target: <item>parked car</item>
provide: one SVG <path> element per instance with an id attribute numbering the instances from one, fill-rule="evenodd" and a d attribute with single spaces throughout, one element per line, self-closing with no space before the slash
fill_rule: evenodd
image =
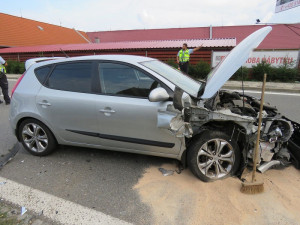
<path id="1" fill-rule="evenodd" d="M 260 101 L 253 97 L 219 89 L 246 60 L 253 48 L 257 47 L 270 31 L 271 27 L 265 27 L 255 32 L 243 41 L 208 75 L 207 80 L 202 82 L 195 80 L 160 61 L 147 57 L 123 55 L 105 55 L 55 59 L 31 59 L 25 74 L 19 79 L 12 92 L 10 119 L 11 126 L 16 136 L 27 151 L 36 156 L 44 156 L 54 151 L 58 145 L 67 145 L 120 151 L 173 158 L 181 161 L 184 165 L 188 165 L 193 174 L 204 181 L 211 181 L 227 177 L 234 174 L 246 165 L 251 163 L 258 122 L 257 118 Z M 266 104 L 264 108 L 264 116 L 262 128 L 259 169 L 263 171 L 276 164 L 287 164 L 294 160 L 299 167 L 299 125 L 280 115 L 275 107 Z M 288 149 L 289 140 L 293 140 L 294 148 Z"/>

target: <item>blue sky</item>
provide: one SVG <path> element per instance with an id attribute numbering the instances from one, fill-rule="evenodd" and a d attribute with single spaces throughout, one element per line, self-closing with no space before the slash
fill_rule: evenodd
<path id="1" fill-rule="evenodd" d="M 250 1 L 232 0 L 213 0 L 209 1 L 193 0 L 187 0 L 183 1 L 175 0 L 112 0 L 108 1 L 100 0 L 25 0 L 11 0 L 2 2 L 0 12 L 31 19 L 53 24 L 60 25 L 85 31 L 95 31 L 137 29 L 166 28 L 193 27 L 209 26 L 244 25 L 255 24 L 257 18 L 266 23 L 295 23 L 300 22 L 300 7 L 279 13 L 275 13 L 276 0 L 254 0 Z"/>

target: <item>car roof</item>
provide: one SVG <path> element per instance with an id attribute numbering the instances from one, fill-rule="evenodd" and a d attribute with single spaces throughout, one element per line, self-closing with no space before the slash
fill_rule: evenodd
<path id="1" fill-rule="evenodd" d="M 32 67 L 32 69 L 34 69 L 38 67 L 50 64 L 58 63 L 67 62 L 86 60 L 108 60 L 125 62 L 135 64 L 140 62 L 152 60 L 157 60 L 152 58 L 147 57 L 130 55 L 90 55 L 92 56 L 87 56 L 71 57 L 67 58 L 57 59 L 46 61 L 39 62 L 35 63 Z"/>

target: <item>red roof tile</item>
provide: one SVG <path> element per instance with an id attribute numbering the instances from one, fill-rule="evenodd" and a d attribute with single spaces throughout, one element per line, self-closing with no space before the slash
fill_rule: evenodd
<path id="1" fill-rule="evenodd" d="M 185 41 L 189 47 L 195 47 L 199 46 L 203 43 L 203 47 L 232 47 L 236 46 L 236 39 L 211 39 L 213 40 L 205 39 L 197 39 L 195 40 L 175 40 L 153 41 L 147 41 L 125 42 L 103 43 L 77 44 L 52 45 L 35 46 L 31 46 L 8 48 L 0 49 L 0 53 L 13 53 L 36 52 L 57 52 L 62 50 L 67 51 L 76 51 L 97 50 L 103 50 L 126 49 L 142 49 L 165 48 L 180 48 Z"/>
<path id="2" fill-rule="evenodd" d="M 100 43 L 107 42 L 133 41 L 150 40 L 166 40 L 189 39 L 208 39 L 210 27 L 196 27 L 194 28 L 179 28 L 161 29 L 139 30 L 104 31 L 96 32 L 86 32 L 91 41 L 95 42 L 95 38 L 99 38 Z M 273 29 L 267 37 L 257 49 L 300 49 L 300 23 L 296 24 L 289 24 L 285 25 L 283 24 L 271 25 Z M 246 25 L 244 26 L 230 26 L 212 27 L 212 38 L 236 38 L 237 44 L 253 32 L 267 25 Z"/>
<path id="3" fill-rule="evenodd" d="M 72 29 L 32 20 L 14 16 L 2 13 L 0 13 L 0 25 L 1 29 L 0 36 L 0 46 L 11 46 L 9 47 L 18 46 L 26 46 L 41 45 L 62 44 L 83 43 L 87 43 L 88 36 L 83 32 Z"/>

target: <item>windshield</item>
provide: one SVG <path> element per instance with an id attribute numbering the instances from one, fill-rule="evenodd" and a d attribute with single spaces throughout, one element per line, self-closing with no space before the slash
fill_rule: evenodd
<path id="1" fill-rule="evenodd" d="M 199 82 L 189 77 L 178 70 L 160 61 L 156 60 L 153 60 L 149 61 L 141 62 L 140 64 L 157 73 L 172 83 L 176 86 L 177 86 L 187 93 L 197 98 L 198 92 L 201 86 L 201 82 Z"/>

